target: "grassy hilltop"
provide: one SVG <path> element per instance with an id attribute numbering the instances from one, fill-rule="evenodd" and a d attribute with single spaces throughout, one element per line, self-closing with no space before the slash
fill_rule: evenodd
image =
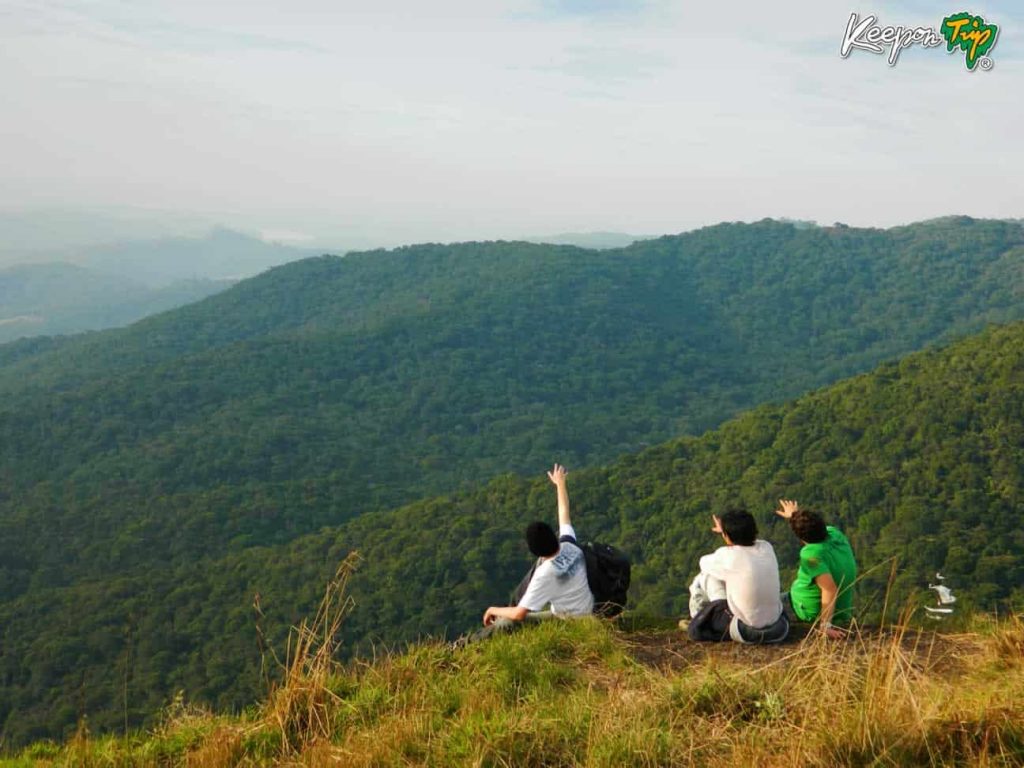
<path id="1" fill-rule="evenodd" d="M 694 644 L 674 630 L 620 632 L 594 619 L 545 624 L 458 651 L 433 643 L 345 668 L 329 661 L 316 644 L 304 647 L 263 702 L 240 716 L 217 715 L 177 698 L 151 732 L 94 738 L 83 724 L 68 744 L 38 743 L 0 766 L 201 766 L 213 768 L 241 765 L 372 766 L 700 766 L 713 764 L 772 766 L 1009 766 L 1024 763 L 1024 628 L 1019 621 L 975 622 L 975 631 L 949 635 L 915 634 L 898 626 L 835 643 L 814 636 L 778 647 Z"/>

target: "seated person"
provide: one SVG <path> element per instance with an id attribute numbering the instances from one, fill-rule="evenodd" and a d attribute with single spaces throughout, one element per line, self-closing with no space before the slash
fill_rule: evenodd
<path id="1" fill-rule="evenodd" d="M 831 639 L 844 638 L 845 632 L 835 625 L 848 627 L 853 615 L 853 585 L 857 576 L 857 566 L 851 546 L 843 533 L 833 526 L 828 526 L 817 512 L 799 509 L 796 501 L 782 499 L 776 513 L 788 521 L 793 532 L 803 544 L 800 552 L 797 576 L 785 598 L 797 620 L 810 623 L 817 621 L 822 631 Z"/>
<path id="2" fill-rule="evenodd" d="M 778 592 L 780 580 L 776 556 L 770 543 L 757 538 L 757 527 L 754 518 L 745 510 L 728 511 L 720 518 L 713 516 L 713 532 L 721 535 L 726 545 L 700 559 L 700 571 L 690 586 L 690 619 L 687 629 L 690 639 L 708 641 L 732 640 L 748 643 L 775 643 L 783 641 L 788 636 L 789 626 Z"/>
<path id="3" fill-rule="evenodd" d="M 539 521 L 531 523 L 526 530 L 526 540 L 531 553 L 539 558 L 525 591 L 515 606 L 493 606 L 488 608 L 483 617 L 484 628 L 474 633 L 472 640 L 482 639 L 497 631 L 506 630 L 525 620 L 535 621 L 557 616 L 591 615 L 594 607 L 594 599 L 588 584 L 585 559 L 582 549 L 577 545 L 575 532 L 571 523 L 566 481 L 567 471 L 557 463 L 547 475 L 556 488 L 558 508 L 559 535 L 546 523 Z M 550 603 L 550 611 L 543 610 Z"/>

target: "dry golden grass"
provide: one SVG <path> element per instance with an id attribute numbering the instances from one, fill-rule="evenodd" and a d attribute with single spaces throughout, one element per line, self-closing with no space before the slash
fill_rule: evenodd
<path id="1" fill-rule="evenodd" d="M 336 668 L 337 636 L 345 616 L 353 605 L 347 594 L 348 581 L 358 564 L 359 555 L 353 552 L 339 566 L 326 588 L 324 596 L 312 621 L 303 621 L 290 635 L 285 659 L 283 682 L 273 687 L 263 708 L 265 727 L 276 728 L 280 734 L 283 755 L 297 755 L 316 742 L 330 738 L 334 730 L 334 717 L 341 701 L 332 691 L 328 683 Z"/>
<path id="2" fill-rule="evenodd" d="M 190 768 L 227 768 L 241 764 L 245 756 L 243 747 L 242 732 L 236 727 L 223 727 L 213 730 L 199 745 L 196 749 L 185 753 L 183 763 Z"/>

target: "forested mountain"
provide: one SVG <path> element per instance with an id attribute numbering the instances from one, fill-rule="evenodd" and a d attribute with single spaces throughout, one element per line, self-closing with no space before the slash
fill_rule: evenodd
<path id="1" fill-rule="evenodd" d="M 582 468 L 681 434 L 700 432 L 748 406 L 792 396 L 936 341 L 1024 315 L 1024 234 L 1017 224 L 956 218 L 894 229 L 804 228 L 773 222 L 724 225 L 606 252 L 502 242 L 419 247 L 303 261 L 272 270 L 209 299 L 122 329 L 71 339 L 32 339 L 0 347 L 0 522 L 1 722 L 8 739 L 42 735 L 72 722 L 79 711 L 96 712 L 98 725 L 123 721 L 112 707 L 111 665 L 130 677 L 129 718 L 135 722 L 178 686 L 226 704 L 245 700 L 255 685 L 253 632 L 242 603 L 256 573 L 267 573 L 293 589 L 278 609 L 315 594 L 331 543 L 287 543 L 321 528 L 353 522 L 344 535 L 362 546 L 389 528 L 359 515 L 482 482 L 502 472 L 535 472 L 555 459 Z M 441 525 L 453 512 L 449 501 L 421 502 L 402 513 L 403 525 L 380 541 L 389 571 L 366 574 L 386 593 L 351 630 L 393 638 L 466 620 L 472 608 L 521 565 L 518 543 L 506 533 L 521 522 L 520 501 L 547 509 L 547 490 L 507 478 L 477 496 L 461 496 L 454 526 Z M 633 527 L 601 525 L 634 548 L 642 542 L 656 565 L 658 525 L 644 534 L 645 506 L 623 508 Z M 434 590 L 421 604 L 402 599 L 422 565 L 416 557 L 430 557 Z M 659 609 L 670 605 L 640 568 L 640 605 Z M 475 548 L 449 560 L 433 533 L 476 542 Z M 493 499 L 508 520 L 495 529 L 471 522 Z M 583 484 L 579 492 L 599 522 L 603 497 Z M 676 546 L 680 566 L 692 550 Z"/>
<path id="2" fill-rule="evenodd" d="M 153 288 L 123 277 L 65 263 L 25 264 L 0 269 L 0 343 L 28 336 L 68 334 L 127 325 L 144 317 L 199 300 L 229 287 L 232 282 L 201 279 L 179 281 L 162 288 Z"/>
<path id="3" fill-rule="evenodd" d="M 763 536 L 773 541 L 786 576 L 791 576 L 799 544 L 772 512 L 780 496 L 796 497 L 845 530 L 862 565 L 857 604 L 862 618 L 877 618 L 896 557 L 891 605 L 901 608 L 908 597 L 923 600 L 930 577 L 940 569 L 966 605 L 990 609 L 1024 599 L 1024 324 L 995 329 L 940 351 L 921 353 L 783 405 L 761 407 L 699 438 L 683 438 L 599 468 L 571 473 L 570 490 L 574 520 L 581 535 L 620 543 L 635 559 L 632 605 L 638 612 L 673 615 L 685 611 L 686 589 L 699 555 L 718 544 L 709 531 L 711 514 L 741 504 L 756 513 Z M 79 713 L 87 711 L 95 728 L 142 720 L 176 690 L 221 709 L 241 707 L 259 695 L 261 663 L 251 598 L 257 593 L 267 616 L 260 626 L 279 643 L 287 626 L 317 603 L 319 589 L 342 557 L 355 548 L 364 562 L 352 585 L 356 606 L 344 629 L 350 649 L 465 629 L 478 622 L 484 606 L 502 601 L 529 561 L 519 532 L 527 520 L 554 516 L 554 494 L 540 467 L 531 479 L 504 476 L 477 490 L 421 501 L 394 511 L 375 512 L 276 548 L 252 548 L 225 556 L 61 588 L 40 589 L 0 608 L 2 704 L 6 737 L 17 742 L 72 727 Z M 312 482 L 293 489 L 313 500 L 326 493 L 327 482 Z"/>

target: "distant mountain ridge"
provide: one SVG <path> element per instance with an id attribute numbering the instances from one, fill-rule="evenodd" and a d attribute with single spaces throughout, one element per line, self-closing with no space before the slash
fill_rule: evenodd
<path id="1" fill-rule="evenodd" d="M 76 260 L 95 269 L 126 275 L 152 286 L 164 286 L 177 281 L 193 279 L 236 280 L 253 276 L 269 268 L 318 254 L 309 250 L 267 242 L 223 227 L 215 227 L 203 237 L 167 237 L 151 240 L 114 242 L 106 245 L 86 247 L 75 254 Z"/>
<path id="2" fill-rule="evenodd" d="M 641 236 L 615 232 L 578 232 L 576 233 L 564 233 L 545 236 L 534 236 L 523 238 L 526 242 L 541 244 L 564 245 L 572 245 L 584 248 L 601 250 L 626 247 L 636 242 L 652 239 L 651 235 Z"/>
<path id="3" fill-rule="evenodd" d="M 0 268 L 20 263 L 44 263 L 61 259 L 73 250 L 106 243 L 144 240 L 170 236 L 199 237 L 213 226 L 214 222 L 206 217 L 163 210 L 141 210 L 133 208 L 59 208 L 48 207 L 31 209 L 0 209 Z"/>
<path id="4" fill-rule="evenodd" d="M 122 326 L 147 316 L 198 300 L 229 287 L 233 281 L 196 280 L 180 281 L 155 289 L 125 278 L 70 264 L 51 263 L 47 264 L 26 264 L 0 269 L 0 343 L 28 336 L 64 334 Z"/>
<path id="5" fill-rule="evenodd" d="M 253 276 L 269 268 L 300 259 L 322 254 L 321 250 L 282 245 L 221 226 L 207 226 L 202 234 L 194 231 L 197 225 L 176 224 L 172 218 L 165 226 L 169 231 L 157 228 L 158 235 L 147 237 L 134 234 L 146 231 L 140 223 L 127 228 L 122 236 L 115 238 L 116 224 L 108 222 L 106 227 L 112 227 L 110 237 L 99 242 L 82 232 L 80 241 L 55 239 L 53 246 L 45 247 L 46 233 L 35 233 L 48 220 L 43 214 L 18 216 L 0 212 L 0 235 L 9 235 L 0 245 L 0 269 L 24 264 L 38 266 L 56 262 L 66 263 L 118 277 L 153 288 L 164 288 L 183 281 L 212 280 L 236 280 Z M 88 224 L 88 216 L 70 216 L 76 233 Z M 170 234 L 179 226 L 185 234 Z M 26 244 L 19 247 L 19 239 Z"/>
<path id="6" fill-rule="evenodd" d="M 0 343 L 32 336 L 76 333 L 124 326 L 150 315 L 197 301 L 267 269 L 313 255 L 312 251 L 271 243 L 217 226 L 201 237 L 169 236 L 146 240 L 121 241 L 55 251 L 62 261 L 41 261 L 38 253 L 29 261 L 0 268 Z M 0 230 L 5 223 L 0 215 Z"/>

